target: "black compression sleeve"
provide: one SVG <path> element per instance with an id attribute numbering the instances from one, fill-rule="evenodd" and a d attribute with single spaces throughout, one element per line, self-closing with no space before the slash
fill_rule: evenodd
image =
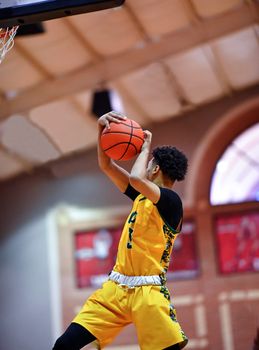
<path id="1" fill-rule="evenodd" d="M 136 190 L 129 184 L 128 185 L 128 186 L 125 192 L 123 193 L 126 195 L 134 201 L 135 199 L 140 193 Z"/>
<path id="2" fill-rule="evenodd" d="M 160 186 L 160 198 L 156 205 L 161 216 L 166 223 L 175 230 L 176 230 L 183 216 L 183 213 L 182 202 L 180 198 L 177 193 L 172 190 L 165 188 L 161 188 Z"/>

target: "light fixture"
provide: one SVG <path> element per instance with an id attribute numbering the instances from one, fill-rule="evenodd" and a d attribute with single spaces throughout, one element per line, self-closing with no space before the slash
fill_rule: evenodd
<path id="1" fill-rule="evenodd" d="M 104 114 L 107 113 L 112 110 L 112 106 L 110 94 L 110 90 L 106 89 L 100 89 L 102 90 L 98 90 L 94 91 L 93 95 L 92 106 L 92 113 L 99 118 L 100 117 Z"/>
<path id="2" fill-rule="evenodd" d="M 118 95 L 117 91 L 110 89 L 105 88 L 94 91 L 92 101 L 92 113 L 98 118 L 104 114 L 109 112 L 112 110 L 117 112 L 124 113 L 124 110 L 122 101 L 119 94 Z"/>

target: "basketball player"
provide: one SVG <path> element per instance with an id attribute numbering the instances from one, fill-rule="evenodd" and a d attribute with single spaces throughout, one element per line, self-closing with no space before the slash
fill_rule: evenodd
<path id="1" fill-rule="evenodd" d="M 149 160 L 152 133 L 145 131 L 145 139 L 142 149 L 135 162 L 130 173 L 119 166 L 104 153 L 100 146 L 100 137 L 104 127 L 109 127 L 110 122 L 120 123 L 126 118 L 122 115 L 111 111 L 98 119 L 99 132 L 98 159 L 100 168 L 124 194 L 133 200 L 133 206 L 124 226 L 119 244 L 117 258 L 115 265 L 103 287 L 92 294 L 66 331 L 55 343 L 53 350 L 78 350 L 95 340 L 100 350 L 111 342 L 123 327 L 131 323 L 135 325 L 141 350 L 175 350 L 184 348 L 188 341 L 177 320 L 175 309 L 170 300 L 170 294 L 166 286 L 166 274 L 174 241 L 181 230 L 183 213 L 181 199 L 172 189 L 176 180 L 180 181 L 184 179 L 187 169 L 187 159 L 183 153 L 171 146 L 156 147 L 151 154 L 153 159 Z"/>

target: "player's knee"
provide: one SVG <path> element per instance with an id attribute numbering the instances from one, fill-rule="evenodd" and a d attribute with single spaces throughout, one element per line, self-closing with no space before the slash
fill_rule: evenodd
<path id="1" fill-rule="evenodd" d="M 72 349 L 67 342 L 65 338 L 66 337 L 61 336 L 61 337 L 57 339 L 52 350 L 72 350 Z"/>
<path id="2" fill-rule="evenodd" d="M 174 344 L 176 345 L 173 345 L 167 348 L 163 349 L 164 350 L 180 350 L 180 345 L 178 344 Z"/>

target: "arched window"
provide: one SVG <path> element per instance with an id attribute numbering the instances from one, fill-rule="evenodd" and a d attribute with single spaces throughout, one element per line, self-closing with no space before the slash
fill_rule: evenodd
<path id="1" fill-rule="evenodd" d="M 235 203 L 239 203 L 249 201 L 259 201 L 259 123 L 257 123 L 235 138 L 227 148 L 218 161 L 213 175 L 210 193 L 210 203 L 214 205 Z"/>

